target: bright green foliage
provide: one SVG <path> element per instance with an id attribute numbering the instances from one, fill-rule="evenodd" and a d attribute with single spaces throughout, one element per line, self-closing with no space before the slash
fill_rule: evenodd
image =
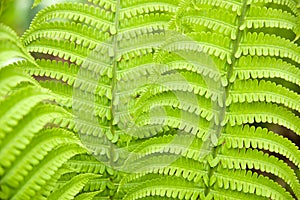
<path id="1" fill-rule="evenodd" d="M 298 0 L 95 0 L 90 0 L 85 3 L 62 3 L 51 5 L 38 13 L 21 39 L 6 25 L 0 24 L 0 199 L 208 199 L 300 199 L 300 185 L 299 181 L 300 151 L 295 142 L 300 138 L 300 97 L 299 93 L 300 79 L 300 28 Z M 280 130 L 272 129 L 274 124 L 286 130 L 287 134 L 280 136 Z M 36 0 L 34 6 L 41 2 Z"/>

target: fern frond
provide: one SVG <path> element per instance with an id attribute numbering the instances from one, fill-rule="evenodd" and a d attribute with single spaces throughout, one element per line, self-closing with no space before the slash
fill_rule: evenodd
<path id="1" fill-rule="evenodd" d="M 38 82 L 34 80 L 34 79 L 24 72 L 25 71 L 21 69 L 14 66 L 8 66 L 0 69 L 1 78 L 0 79 L 0 101 L 1 101 L 5 100 L 6 96 L 7 95 L 16 87 L 24 83 L 32 84 L 33 85 L 38 86 Z"/>
<path id="2" fill-rule="evenodd" d="M 74 198 L 75 195 L 79 193 L 84 186 L 90 179 L 95 178 L 98 176 L 94 174 L 79 174 L 76 176 L 72 177 L 72 179 L 68 181 L 61 187 L 56 190 L 55 190 L 49 195 L 48 199 L 53 200 L 55 200 L 61 198 L 66 199 L 70 199 Z"/>
<path id="3" fill-rule="evenodd" d="M 291 14 L 286 11 L 282 11 L 282 10 L 264 7 L 254 6 L 250 6 L 249 12 L 245 18 L 245 19 L 244 23 L 240 26 L 240 30 L 244 30 L 246 28 L 250 29 L 251 28 L 262 28 L 266 27 L 275 28 L 280 28 L 294 31 L 296 34 L 300 31 L 299 30 L 297 23 L 297 17 Z"/>
<path id="4" fill-rule="evenodd" d="M 106 10 L 109 11 L 116 12 L 116 2 L 112 0 L 88 0 L 88 2 L 92 2 L 91 3 L 100 7 L 102 7 Z"/>
<path id="5" fill-rule="evenodd" d="M 223 189 L 219 188 L 218 187 L 214 185 L 211 189 L 210 187 L 210 193 L 208 194 L 208 198 L 212 198 L 216 200 L 225 200 L 223 199 L 232 200 L 244 199 L 261 200 L 268 200 L 269 198 L 261 196 L 260 196 L 253 194 L 236 191 Z"/>
<path id="6" fill-rule="evenodd" d="M 159 108 L 155 109 L 150 113 L 145 113 L 144 115 L 140 116 L 136 116 L 134 120 L 136 120 L 135 123 L 139 126 L 157 125 L 168 126 L 174 128 L 178 128 L 179 130 L 187 132 L 197 136 L 197 137 L 202 138 L 204 135 L 206 133 L 209 122 L 202 118 L 199 118 L 199 116 L 185 111 L 181 111 L 177 109 L 173 109 L 170 107 L 166 107 L 162 108 Z M 213 117 L 208 115 L 206 118 L 210 119 Z"/>
<path id="7" fill-rule="evenodd" d="M 21 43 L 20 40 L 15 31 L 14 31 L 9 27 L 8 26 L 3 24 L 4 23 L 0 23 L 0 44 L 1 48 L 0 53 L 1 54 L 0 61 L 0 67 L 3 67 L 8 60 L 12 58 L 21 58 L 26 59 L 34 64 L 34 60 L 32 56 L 26 51 L 24 47 Z"/>
<path id="8" fill-rule="evenodd" d="M 134 148 L 132 152 L 128 158 L 126 162 L 129 164 L 133 163 L 134 164 L 139 160 L 144 157 L 147 159 L 147 156 L 155 155 L 157 153 L 171 153 L 189 158 L 194 160 L 203 162 L 203 158 L 209 151 L 209 149 L 202 148 L 202 141 L 190 135 L 166 135 L 158 137 L 154 137 L 146 141 L 136 145 L 130 148 Z"/>
<path id="9" fill-rule="evenodd" d="M 3 161 L 0 166 L 6 167 L 10 167 L 15 159 L 17 155 L 21 154 L 21 151 L 26 148 L 26 147 L 37 132 L 43 129 L 42 128 L 53 120 L 58 119 L 66 115 L 65 111 L 61 108 L 56 106 L 48 105 L 41 105 L 43 106 L 38 105 L 27 115 L 20 121 L 18 123 L 13 129 L 9 131 L 1 131 L 1 135 L 2 141 L 1 139 L 0 157 Z"/>
<path id="10" fill-rule="evenodd" d="M 65 82 L 70 85 L 73 85 L 76 79 L 77 73 L 78 75 L 79 68 L 77 65 L 66 63 L 68 62 L 64 62 L 53 60 L 47 60 L 43 59 L 41 60 L 37 59 L 36 61 L 39 66 L 39 67 L 29 64 L 31 63 L 25 62 L 21 62 L 17 65 L 21 67 L 31 75 L 36 76 L 43 76 L 48 77 Z"/>
<path id="11" fill-rule="evenodd" d="M 216 157 L 220 159 L 220 162 L 223 168 L 234 169 L 254 169 L 273 174 L 283 179 L 286 183 L 290 185 L 296 196 L 299 197 L 300 193 L 299 194 L 300 188 L 300 184 L 297 177 L 294 172 L 287 164 L 275 157 L 267 155 L 260 151 L 248 149 L 247 150 L 243 149 L 239 151 L 222 148 L 221 153 Z"/>
<path id="12" fill-rule="evenodd" d="M 281 58 L 288 58 L 296 62 L 300 62 L 300 49 L 297 45 L 286 39 L 279 37 L 275 35 L 271 35 L 262 33 L 262 32 L 258 34 L 256 32 L 252 33 L 247 33 L 247 35 L 245 35 L 244 40 L 242 40 L 236 53 L 235 52 L 235 57 L 238 58 L 242 55 L 261 56 L 277 56 Z"/>
<path id="13" fill-rule="evenodd" d="M 57 171 L 61 166 L 65 162 L 71 157 L 79 153 L 85 152 L 84 150 L 77 145 L 68 145 L 57 148 L 55 151 L 51 151 L 39 164 L 32 169 L 22 182 L 18 182 L 18 186 L 14 186 L 15 188 L 13 191 L 12 198 L 16 198 L 26 199 L 34 197 L 37 190 L 41 189 L 48 179 L 49 180 L 56 170 Z"/>
<path id="14" fill-rule="evenodd" d="M 69 160 L 69 161 L 65 163 L 66 166 L 75 170 L 81 173 L 86 173 L 103 174 L 105 171 L 105 165 L 104 165 L 101 163 L 94 157 L 90 155 L 80 154 L 82 155 L 77 155 Z"/>
<path id="15" fill-rule="evenodd" d="M 151 33 L 160 31 L 165 30 L 171 17 L 169 14 L 150 13 L 152 14 L 146 14 L 142 16 L 141 15 L 127 19 L 122 20 L 122 22 L 120 25 L 120 31 L 118 35 L 119 39 L 124 38 L 128 39 L 132 38 L 137 37 L 141 34 L 149 34 Z M 122 12 L 120 14 L 122 17 Z"/>
<path id="16" fill-rule="evenodd" d="M 143 16 L 147 14 L 159 13 L 160 14 L 171 14 L 176 12 L 178 3 L 179 2 L 178 0 L 174 1 L 172 1 L 160 0 L 159 3 L 161 4 L 157 5 L 158 1 L 138 1 L 134 2 L 130 1 L 126 2 L 121 2 L 122 9 L 120 11 L 120 18 L 125 20 L 139 16 Z"/>
<path id="17" fill-rule="evenodd" d="M 166 47 L 165 50 L 173 51 L 177 50 L 184 51 L 182 50 L 189 51 L 198 51 L 209 54 L 209 55 L 218 57 L 222 60 L 226 59 L 228 63 L 231 63 L 230 57 L 231 53 L 229 48 L 230 46 L 230 39 L 227 37 L 223 35 L 215 33 L 207 32 L 203 32 L 199 33 L 191 33 L 186 35 L 192 39 L 190 40 L 185 39 L 186 41 L 183 39 L 175 41 Z"/>
<path id="18" fill-rule="evenodd" d="M 1 108 L 0 115 L 0 124 L 2 131 L 7 132 L 7 131 L 11 131 L 11 128 L 17 124 L 18 120 L 22 119 L 31 109 L 39 103 L 43 101 L 43 100 L 54 99 L 54 96 L 47 90 L 42 88 L 38 88 L 35 86 L 27 86 L 29 87 L 22 88 L 18 90 L 13 94 L 0 103 L 2 110 Z"/>
<path id="19" fill-rule="evenodd" d="M 256 194 L 256 195 L 274 199 L 289 200 L 293 199 L 291 195 L 283 188 L 278 184 L 266 177 L 257 174 L 250 171 L 242 170 L 227 170 L 221 168 L 217 168 L 217 169 L 213 176 L 214 176 L 215 183 L 219 188 L 228 189 L 236 191 L 241 191 L 245 193 Z"/>
<path id="20" fill-rule="evenodd" d="M 44 81 L 39 83 L 43 88 L 47 88 L 57 96 L 57 98 L 55 98 L 55 101 L 60 105 L 70 108 L 72 107 L 72 92 L 73 88 L 70 86 L 66 84 L 56 81 Z"/>
<path id="21" fill-rule="evenodd" d="M 112 183 L 109 179 L 108 177 L 102 177 L 98 178 L 95 178 L 91 180 L 89 180 L 89 182 L 84 186 L 83 191 L 86 192 L 90 193 L 91 191 L 95 191 L 99 193 L 104 191 L 110 186 L 108 185 Z"/>
<path id="22" fill-rule="evenodd" d="M 194 200 L 198 199 L 202 197 L 203 199 L 204 189 L 201 184 L 196 184 L 192 182 L 189 182 L 182 178 L 176 177 L 161 177 L 153 180 L 149 180 L 141 183 L 135 187 L 132 188 L 124 197 L 124 199 L 128 199 L 132 200 L 139 199 L 145 197 L 152 196 L 169 197 L 183 199 L 190 199 Z"/>
<path id="23" fill-rule="evenodd" d="M 16 185 L 24 179 L 28 174 L 33 166 L 37 165 L 49 152 L 62 145 L 79 144 L 79 139 L 74 136 L 73 133 L 66 131 L 62 129 L 52 128 L 54 129 L 47 129 L 35 134 L 35 136 L 28 146 L 23 150 L 19 154 L 13 164 L 10 168 L 6 169 L 5 173 L 1 177 L 1 183 L 3 184 Z M 14 135 L 17 136 L 17 131 Z M 4 155 L 8 157 L 8 154 Z"/>
<path id="24" fill-rule="evenodd" d="M 299 135 L 300 133 L 300 119 L 294 114 L 292 112 L 281 106 L 277 106 L 276 104 L 266 103 L 245 103 L 241 104 L 234 104 L 230 105 L 228 113 L 223 123 L 229 122 L 232 126 L 236 125 L 240 125 L 244 123 L 251 123 L 255 122 L 260 123 L 260 122 L 265 123 L 271 123 L 278 124 L 287 128 L 293 131 Z"/>
<path id="25" fill-rule="evenodd" d="M 129 0 L 125 0 L 123 1 L 122 1 L 120 5 L 123 7 L 132 7 L 136 6 L 143 5 L 147 6 L 148 4 L 152 6 L 156 5 L 156 7 L 159 7 L 159 6 L 153 3 L 158 2 L 157 0 L 139 0 L 133 1 Z M 175 7 L 177 6 L 180 1 L 181 0 L 176 0 L 172 1 L 168 0 L 159 0 L 159 2 L 163 5 L 169 5 Z M 149 10 L 152 12 L 155 10 L 151 9 Z M 159 10 L 157 8 L 155 9 Z M 164 10 L 162 9 L 161 9 L 162 11 Z"/>
<path id="26" fill-rule="evenodd" d="M 233 82 L 238 78 L 244 80 L 251 78 L 272 78 L 277 77 L 275 78 L 280 78 L 289 82 L 294 83 L 300 86 L 300 81 L 298 77 L 300 76 L 300 69 L 294 65 L 293 65 L 282 60 L 268 57 L 263 57 L 253 56 L 255 57 L 247 56 L 242 56 L 238 61 L 237 65 L 234 69 L 230 81 Z"/>
<path id="27" fill-rule="evenodd" d="M 136 179 L 138 179 L 148 174 L 153 173 L 172 176 L 181 177 L 189 181 L 197 182 L 201 181 L 202 177 L 207 174 L 208 165 L 194 160 L 181 157 L 177 155 L 167 155 L 161 154 L 163 155 L 158 155 L 153 157 L 145 158 L 138 160 L 138 162 L 132 164 L 127 167 L 129 168 L 133 167 L 137 169 L 135 173 L 125 176 L 121 181 L 121 186 L 129 182 L 133 182 Z"/>
<path id="28" fill-rule="evenodd" d="M 71 21 L 77 22 L 78 21 L 91 26 L 104 32 L 109 30 L 114 29 L 113 18 L 114 20 L 112 13 L 108 12 L 101 8 L 86 4 L 76 3 L 65 3 L 55 4 L 48 7 L 39 12 L 35 17 L 31 23 L 32 26 L 38 26 L 38 24 L 47 21 L 51 21 L 55 20 L 62 21 L 66 20 Z"/>
<path id="29" fill-rule="evenodd" d="M 266 128 L 262 129 L 261 127 L 255 128 L 254 126 L 250 126 L 246 125 L 247 126 L 236 126 L 232 127 L 227 125 L 219 141 L 221 142 L 223 141 L 228 148 L 249 148 L 251 147 L 256 149 L 257 148 L 281 154 L 287 158 L 297 166 L 300 167 L 300 157 L 299 150 L 296 145 L 291 142 L 290 140 L 272 132 L 267 130 Z"/>
<path id="30" fill-rule="evenodd" d="M 80 194 L 75 197 L 74 200 L 94 200 L 96 195 L 98 195 L 101 191 L 102 190 L 94 192 L 82 193 Z"/>
<path id="31" fill-rule="evenodd" d="M 226 104 L 229 105 L 232 103 L 236 103 L 249 102 L 247 103 L 256 102 L 270 102 L 275 103 L 282 104 L 287 107 L 295 110 L 299 112 L 300 108 L 299 101 L 300 103 L 300 95 L 280 85 L 276 85 L 276 83 L 268 81 L 246 80 L 248 81 L 235 81 L 230 92 L 230 94 L 226 100 Z"/>
<path id="32" fill-rule="evenodd" d="M 126 40 L 121 40 L 118 48 L 120 48 L 118 57 L 115 59 L 119 60 L 121 58 L 127 60 L 129 60 L 135 57 L 137 57 L 145 55 L 149 53 L 153 53 L 154 49 L 158 48 L 161 44 L 166 38 L 166 35 L 163 33 L 156 33 L 152 34 L 146 34 L 140 35 L 137 37 Z"/>
<path id="33" fill-rule="evenodd" d="M 42 40 L 36 40 L 26 46 L 26 47 L 29 52 L 33 52 L 47 54 L 59 57 L 60 58 L 64 59 L 77 64 L 77 65 L 81 65 L 84 61 L 87 61 L 94 66 L 103 66 L 103 68 L 108 66 L 108 62 L 107 64 L 106 61 L 101 60 L 98 58 L 108 58 L 104 56 L 100 56 L 102 52 L 95 52 L 97 51 L 92 52 L 86 48 L 79 46 L 72 42 L 66 41 L 62 39 L 60 40 L 44 39 Z M 108 52 L 107 48 L 106 49 Z"/>
<path id="34" fill-rule="evenodd" d="M 145 99 L 143 94 L 136 104 L 133 113 L 137 116 L 143 115 L 141 114 L 151 112 L 150 110 L 156 107 L 167 106 L 172 105 L 172 107 L 198 115 L 206 119 L 212 119 L 217 124 L 219 124 L 219 110 L 215 110 L 213 107 L 213 102 L 204 98 L 198 97 L 200 96 L 188 95 L 183 92 L 164 92 L 164 93 L 153 96 L 149 98 Z"/>
<path id="35" fill-rule="evenodd" d="M 57 182 L 64 174 L 71 173 L 72 171 L 68 169 L 61 167 L 52 175 L 51 179 L 46 181 L 46 184 L 44 184 L 43 188 L 42 188 L 36 193 L 35 198 L 40 199 L 44 199 L 50 195 L 50 194 L 56 187 Z"/>
<path id="36" fill-rule="evenodd" d="M 299 12 L 298 9 L 298 1 L 296 0 L 247 0 L 247 4 L 249 5 L 254 4 L 261 4 L 259 3 L 271 4 L 283 6 L 287 6 L 294 14 L 297 14 Z"/>
<path id="37" fill-rule="evenodd" d="M 194 10 L 196 11 L 191 11 L 189 12 L 181 18 L 182 22 L 194 28 L 195 29 L 199 27 L 197 26 L 202 26 L 206 27 L 212 31 L 215 31 L 230 37 L 232 39 L 236 39 L 235 15 L 233 13 L 226 10 L 220 9 L 215 9 L 207 8 L 203 9 L 201 8 L 199 9 Z"/>
<path id="38" fill-rule="evenodd" d="M 22 37 L 23 42 L 27 45 L 31 43 L 32 41 L 40 39 L 49 38 L 59 38 L 64 39 L 86 48 L 90 49 L 94 49 L 98 45 L 108 39 L 108 34 L 104 34 L 103 32 L 99 32 L 98 30 L 88 26 L 80 23 L 55 21 L 56 22 L 48 22 L 40 23 L 37 25 L 31 25 L 30 29 L 28 29 Z"/>
<path id="39" fill-rule="evenodd" d="M 238 0 L 194 0 L 192 2 L 196 8 L 196 9 L 202 6 L 208 5 L 223 8 L 230 11 L 235 12 L 239 15 L 241 15 L 242 7 L 242 3 Z"/>

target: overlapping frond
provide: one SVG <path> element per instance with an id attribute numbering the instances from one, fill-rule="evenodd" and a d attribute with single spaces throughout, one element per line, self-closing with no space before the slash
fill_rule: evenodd
<path id="1" fill-rule="evenodd" d="M 1 50 L 12 57 L 21 57 L 26 60 L 0 69 L 1 108 L 0 115 L 0 199 L 60 198 L 72 199 L 284 199 L 300 198 L 299 175 L 295 169 L 300 165 L 299 149 L 294 143 L 300 135 L 299 103 L 300 99 L 298 88 L 300 84 L 300 49 L 297 43 L 300 34 L 298 0 L 136 0 L 90 0 L 84 3 L 60 3 L 49 6 L 38 13 L 21 39 L 24 44 L 19 44 L 17 35 L 4 25 L 0 32 Z M 265 123 L 276 124 L 291 130 L 291 135 L 281 136 L 279 132 L 261 128 Z M 4 45 L 4 40 L 11 41 Z M 41 2 L 36 0 L 34 6 Z"/>

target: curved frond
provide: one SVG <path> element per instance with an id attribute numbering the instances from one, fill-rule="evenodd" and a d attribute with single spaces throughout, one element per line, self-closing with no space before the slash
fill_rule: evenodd
<path id="1" fill-rule="evenodd" d="M 78 21 L 91 26 L 99 30 L 103 30 L 103 32 L 113 29 L 113 17 L 112 13 L 106 11 L 100 7 L 96 7 L 91 5 L 71 2 L 73 3 L 65 3 L 55 4 L 48 7 L 39 12 L 35 17 L 31 23 L 32 26 L 40 24 L 42 22 L 54 20 L 62 21 L 66 20 L 73 21 Z"/>
<path id="2" fill-rule="evenodd" d="M 247 4 L 249 5 L 250 4 L 258 4 L 263 3 L 268 4 L 272 3 L 270 4 L 272 5 L 286 6 L 295 14 L 297 14 L 299 12 L 298 9 L 297 10 L 299 4 L 297 0 L 247 0 Z"/>
<path id="3" fill-rule="evenodd" d="M 282 104 L 287 107 L 295 110 L 300 112 L 300 107 L 299 103 L 300 101 L 300 97 L 297 93 L 279 85 L 276 85 L 276 83 L 268 81 L 246 80 L 248 81 L 235 81 L 230 91 L 230 95 L 226 100 L 226 104 L 229 105 L 232 103 L 238 103 L 249 102 L 247 103 L 256 102 L 270 102 L 275 103 Z"/>
<path id="4" fill-rule="evenodd" d="M 229 122 L 231 126 L 238 125 L 245 123 L 251 123 L 255 122 L 260 123 L 260 122 L 265 123 L 271 123 L 278 124 L 287 128 L 293 131 L 299 135 L 300 133 L 300 121 L 299 117 L 292 113 L 292 112 L 281 106 L 277 106 L 276 104 L 266 103 L 245 103 L 241 104 L 231 104 L 228 113 L 223 123 Z"/>
<path id="5" fill-rule="evenodd" d="M 183 199 L 190 199 L 195 200 L 200 198 L 203 197 L 204 188 L 199 184 L 195 184 L 194 182 L 189 182 L 182 178 L 176 177 L 166 177 L 162 176 L 162 177 L 151 180 L 151 179 L 147 181 L 141 183 L 131 189 L 124 197 L 124 199 L 133 200 L 138 199 L 152 195 L 152 196 L 169 197 Z"/>
<path id="6" fill-rule="evenodd" d="M 231 12 L 218 8 L 219 9 L 213 8 L 202 8 L 194 10 L 193 10 L 189 12 L 181 18 L 182 23 L 186 24 L 190 26 L 195 30 L 197 30 L 198 26 L 202 26 L 206 27 L 212 31 L 215 31 L 230 37 L 232 39 L 236 39 L 236 32 L 235 19 L 235 15 Z"/>
<path id="7" fill-rule="evenodd" d="M 300 184 L 297 177 L 294 172 L 287 164 L 273 156 L 270 156 L 260 151 L 248 149 L 248 150 L 243 149 L 239 151 L 226 149 L 227 148 L 222 148 L 221 153 L 216 157 L 220 159 L 221 164 L 223 168 L 234 169 L 254 169 L 273 174 L 283 179 L 286 183 L 290 185 L 297 197 L 299 197 L 300 193 L 299 194 L 300 188 Z"/>
<path id="8" fill-rule="evenodd" d="M 214 6 L 215 6 L 226 9 L 230 11 L 235 12 L 239 15 L 241 15 L 242 9 L 242 3 L 238 0 L 194 0 L 193 2 L 196 9 L 199 7 L 207 5 Z"/>
<path id="9" fill-rule="evenodd" d="M 38 86 L 38 82 L 36 81 L 31 77 L 27 74 L 21 69 L 14 66 L 7 66 L 0 69 L 1 78 L 0 79 L 0 101 L 3 101 L 12 89 L 16 87 L 21 85 L 22 83 L 26 83 Z"/>
<path id="10" fill-rule="evenodd" d="M 256 194 L 256 195 L 274 199 L 289 200 L 293 199 L 291 195 L 287 192 L 278 184 L 266 177 L 257 174 L 250 171 L 242 170 L 230 170 L 218 168 L 214 175 L 215 184 L 220 188 L 233 190 L 236 191 L 241 191 L 245 193 Z"/>
<path id="11" fill-rule="evenodd" d="M 278 9 L 256 6 L 251 6 L 248 14 L 245 18 L 244 24 L 239 29 L 243 30 L 246 28 L 262 28 L 266 27 L 275 28 L 289 29 L 293 31 L 297 34 L 299 33 L 299 28 L 297 22 L 298 18 L 295 16 L 285 11 Z"/>
<path id="12" fill-rule="evenodd" d="M 39 39 L 50 38 L 59 38 L 67 40 L 76 43 L 76 45 L 79 45 L 88 49 L 93 49 L 97 47 L 101 43 L 108 39 L 108 35 L 103 34 L 103 32 L 99 32 L 98 30 L 83 24 L 79 23 L 71 22 L 67 22 L 56 21 L 52 22 L 48 22 L 40 23 L 37 25 L 31 25 L 30 29 L 26 31 L 22 38 L 23 42 L 27 45 L 34 41 Z"/>
<path id="13" fill-rule="evenodd" d="M 280 78 L 289 82 L 294 83 L 300 86 L 300 79 L 299 81 L 300 73 L 300 69 L 296 66 L 279 59 L 272 58 L 268 57 L 263 57 L 253 56 L 255 57 L 247 56 L 242 56 L 239 60 L 236 66 L 233 71 L 230 81 L 233 82 L 238 78 L 244 80 L 252 78 Z"/>
<path id="14" fill-rule="evenodd" d="M 253 126 L 249 126 L 247 125 L 243 127 L 239 126 L 232 127 L 227 125 L 221 137 L 220 142 L 225 142 L 226 148 L 251 148 L 249 147 L 265 150 L 272 152 L 278 153 L 284 156 L 294 163 L 298 168 L 300 165 L 300 157 L 299 150 L 296 145 L 291 142 L 290 140 L 272 132 L 267 130 L 266 128 L 262 129 L 261 127 L 256 128 Z"/>
<path id="15" fill-rule="evenodd" d="M 21 43 L 19 38 L 16 33 L 11 28 L 6 25 L 2 23 L 0 23 L 0 68 L 1 68 L 8 64 L 13 59 L 25 59 L 33 63 L 34 63 L 34 60 L 32 56 L 26 51 L 24 47 Z"/>
<path id="16" fill-rule="evenodd" d="M 69 199 L 73 199 L 75 195 L 79 193 L 86 183 L 91 179 L 97 177 L 97 175 L 93 174 L 79 174 L 76 176 L 72 177 L 72 179 L 63 184 L 61 187 L 56 190 L 53 191 L 48 197 L 48 199 L 53 200 L 60 199 L 58 198 Z"/>
<path id="17" fill-rule="evenodd" d="M 245 35 L 244 40 L 242 40 L 236 53 L 235 52 L 235 57 L 238 58 L 242 55 L 261 56 L 277 56 L 281 58 L 288 58 L 296 62 L 300 62 L 300 49 L 297 45 L 286 39 L 279 37 L 275 35 L 271 35 L 262 33 L 262 32 L 258 34 L 256 32 L 252 33 L 247 33 L 247 35 Z"/>
<path id="18" fill-rule="evenodd" d="M 54 129 L 48 129 L 41 131 L 35 135 L 33 139 L 28 146 L 17 155 L 17 159 L 13 161 L 13 165 L 9 168 L 5 170 L 5 173 L 1 177 L 1 183 L 3 184 L 16 185 L 20 182 L 22 182 L 28 174 L 33 166 L 37 165 L 49 152 L 62 145 L 79 144 L 79 140 L 75 137 L 73 133 L 66 131 L 62 129 L 52 128 Z M 14 134 L 17 136 L 17 133 Z M 23 166 L 27 166 L 26 168 Z M 8 154 L 5 155 L 8 156 Z"/>
<path id="19" fill-rule="evenodd" d="M 22 119 L 31 109 L 39 103 L 43 101 L 43 100 L 54 99 L 54 97 L 48 90 L 34 86 L 27 86 L 29 87 L 22 88 L 18 90 L 13 94 L 8 97 L 3 101 L 0 104 L 1 108 L 2 108 L 0 112 L 0 125 L 2 130 L 5 131 L 11 131 L 11 128 L 17 124 L 18 120 Z"/>
<path id="20" fill-rule="evenodd" d="M 64 162 L 74 155 L 78 153 L 84 152 L 77 144 L 75 145 L 66 145 L 58 148 L 54 151 L 52 151 L 37 165 L 32 169 L 22 182 L 18 182 L 18 185 L 14 185 L 15 189 L 12 192 L 12 198 L 20 198 L 25 199 L 34 197 L 36 190 L 39 190 L 46 182 L 46 181 L 50 179 L 52 174 L 61 167 Z"/>

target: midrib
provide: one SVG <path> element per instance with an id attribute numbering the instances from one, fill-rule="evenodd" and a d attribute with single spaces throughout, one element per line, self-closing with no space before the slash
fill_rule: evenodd
<path id="1" fill-rule="evenodd" d="M 220 116 L 219 118 L 222 122 L 225 117 L 228 107 L 224 106 L 226 105 L 226 99 L 227 99 L 229 95 L 229 91 L 232 83 L 229 81 L 231 76 L 232 76 L 233 70 L 236 65 L 237 59 L 235 55 L 239 47 L 239 46 L 243 32 L 243 31 L 240 30 L 240 28 L 244 22 L 247 10 L 248 10 L 247 0 L 243 0 L 242 11 L 240 16 L 238 16 L 238 23 L 236 31 L 237 38 L 231 42 L 232 46 L 231 59 L 231 64 L 227 64 L 226 69 L 227 67 L 227 80 L 228 84 L 225 88 L 225 94 L 223 99 L 223 103 L 224 107 L 221 108 Z M 213 167 L 210 166 L 209 170 L 208 171 L 208 183 L 210 183 L 210 180 L 213 175 L 215 170 L 218 165 L 217 165 Z M 213 158 L 216 158 L 218 150 L 221 146 L 217 146 L 213 147 L 212 152 Z M 223 127 L 220 123 L 219 125 L 215 125 L 217 132 L 215 133 L 220 134 L 222 131 Z M 205 191 L 205 195 L 207 196 L 208 195 L 210 191 L 210 187 L 206 185 Z"/>

